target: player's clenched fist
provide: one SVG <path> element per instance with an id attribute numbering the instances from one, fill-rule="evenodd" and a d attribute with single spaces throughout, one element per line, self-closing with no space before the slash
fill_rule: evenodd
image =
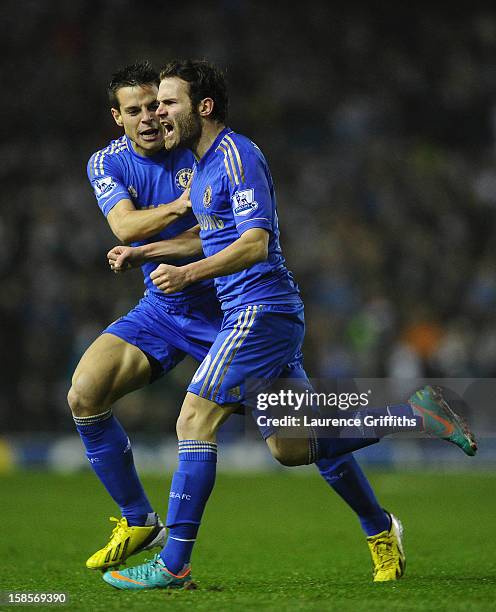
<path id="1" fill-rule="evenodd" d="M 107 257 L 110 268 L 116 273 L 120 273 L 143 264 L 143 257 L 141 253 L 141 249 L 138 247 L 134 247 L 119 245 L 114 247 L 107 253 Z"/>
<path id="2" fill-rule="evenodd" d="M 190 188 L 188 187 L 174 203 L 176 209 L 176 213 L 180 216 L 187 214 L 191 210 L 192 206 L 190 198 Z"/>
<path id="3" fill-rule="evenodd" d="M 150 275 L 150 277 L 155 286 L 156 286 L 165 293 L 174 293 L 180 291 L 189 284 L 185 269 L 182 267 L 178 267 L 166 264 L 160 264 Z"/>

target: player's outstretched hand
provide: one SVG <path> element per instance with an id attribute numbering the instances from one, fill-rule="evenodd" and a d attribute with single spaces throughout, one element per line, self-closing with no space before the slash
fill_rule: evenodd
<path id="1" fill-rule="evenodd" d="M 150 275 L 150 277 L 155 286 L 156 286 L 165 293 L 173 293 L 181 290 L 189 284 L 183 267 L 172 266 L 167 264 L 160 264 Z"/>
<path id="2" fill-rule="evenodd" d="M 180 217 L 186 214 L 191 210 L 192 206 L 190 198 L 190 188 L 188 187 L 175 202 L 177 213 Z"/>
<path id="3" fill-rule="evenodd" d="M 112 271 L 116 273 L 121 273 L 134 267 L 137 267 L 143 263 L 143 259 L 139 247 L 134 247 L 119 245 L 112 248 L 107 254 L 108 263 Z"/>

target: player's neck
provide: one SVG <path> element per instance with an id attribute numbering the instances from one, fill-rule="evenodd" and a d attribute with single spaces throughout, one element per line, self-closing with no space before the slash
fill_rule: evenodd
<path id="1" fill-rule="evenodd" d="M 152 157 L 163 151 L 163 145 L 152 150 L 148 149 L 144 149 L 138 146 L 133 140 L 129 139 L 131 143 L 131 145 L 135 153 L 141 157 L 143 157 L 147 158 Z"/>
<path id="2" fill-rule="evenodd" d="M 225 125 L 217 122 L 210 121 L 203 123 L 201 136 L 193 152 L 198 162 L 202 158 L 209 149 L 219 134 L 225 127 Z"/>

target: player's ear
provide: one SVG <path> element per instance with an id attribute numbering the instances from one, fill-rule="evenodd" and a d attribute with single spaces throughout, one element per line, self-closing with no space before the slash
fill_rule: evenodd
<path id="1" fill-rule="evenodd" d="M 119 110 L 114 108 L 111 108 L 111 112 L 115 122 L 119 127 L 122 127 L 123 126 L 123 122 L 121 114 Z"/>
<path id="2" fill-rule="evenodd" d="M 209 98 L 205 98 L 200 101 L 198 108 L 198 111 L 200 115 L 201 116 L 207 118 L 211 115 L 212 112 L 214 107 L 214 103 L 213 99 Z"/>

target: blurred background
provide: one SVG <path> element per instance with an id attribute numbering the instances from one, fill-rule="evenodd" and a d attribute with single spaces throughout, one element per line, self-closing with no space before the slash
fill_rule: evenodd
<path id="1" fill-rule="evenodd" d="M 266 154 L 276 186 L 284 252 L 301 288 L 307 309 L 306 367 L 310 377 L 485 377 L 496 377 L 496 269 L 494 256 L 496 203 L 496 9 L 408 7 L 379 2 L 367 7 L 352 3 L 339 7 L 321 0 L 299 5 L 251 0 L 175 3 L 122 0 L 4 0 L 2 4 L 2 113 L 0 151 L 1 208 L 0 217 L 1 331 L 0 466 L 51 463 L 75 468 L 86 463 L 65 401 L 71 375 L 82 353 L 106 325 L 132 308 L 143 291 L 140 271 L 116 277 L 108 270 L 105 254 L 117 242 L 99 210 L 86 177 L 86 161 L 92 153 L 120 135 L 110 116 L 105 87 L 115 69 L 141 58 L 149 58 L 158 68 L 172 57 L 205 57 L 226 69 L 231 95 L 230 127 L 253 139 Z M 188 360 L 159 382 L 122 400 L 115 412 L 135 436 L 141 463 L 156 464 L 155 448 L 164 461 L 175 462 L 175 444 L 168 443 L 187 383 L 197 364 Z M 235 418 L 225 431 L 225 441 L 236 440 L 230 465 L 272 465 L 263 444 L 256 462 L 254 446 L 244 449 L 243 425 Z M 365 460 L 385 462 L 421 460 L 423 451 L 417 443 L 404 441 L 363 452 Z M 495 460 L 488 440 L 479 465 Z M 449 461 L 463 458 L 447 449 Z"/>

